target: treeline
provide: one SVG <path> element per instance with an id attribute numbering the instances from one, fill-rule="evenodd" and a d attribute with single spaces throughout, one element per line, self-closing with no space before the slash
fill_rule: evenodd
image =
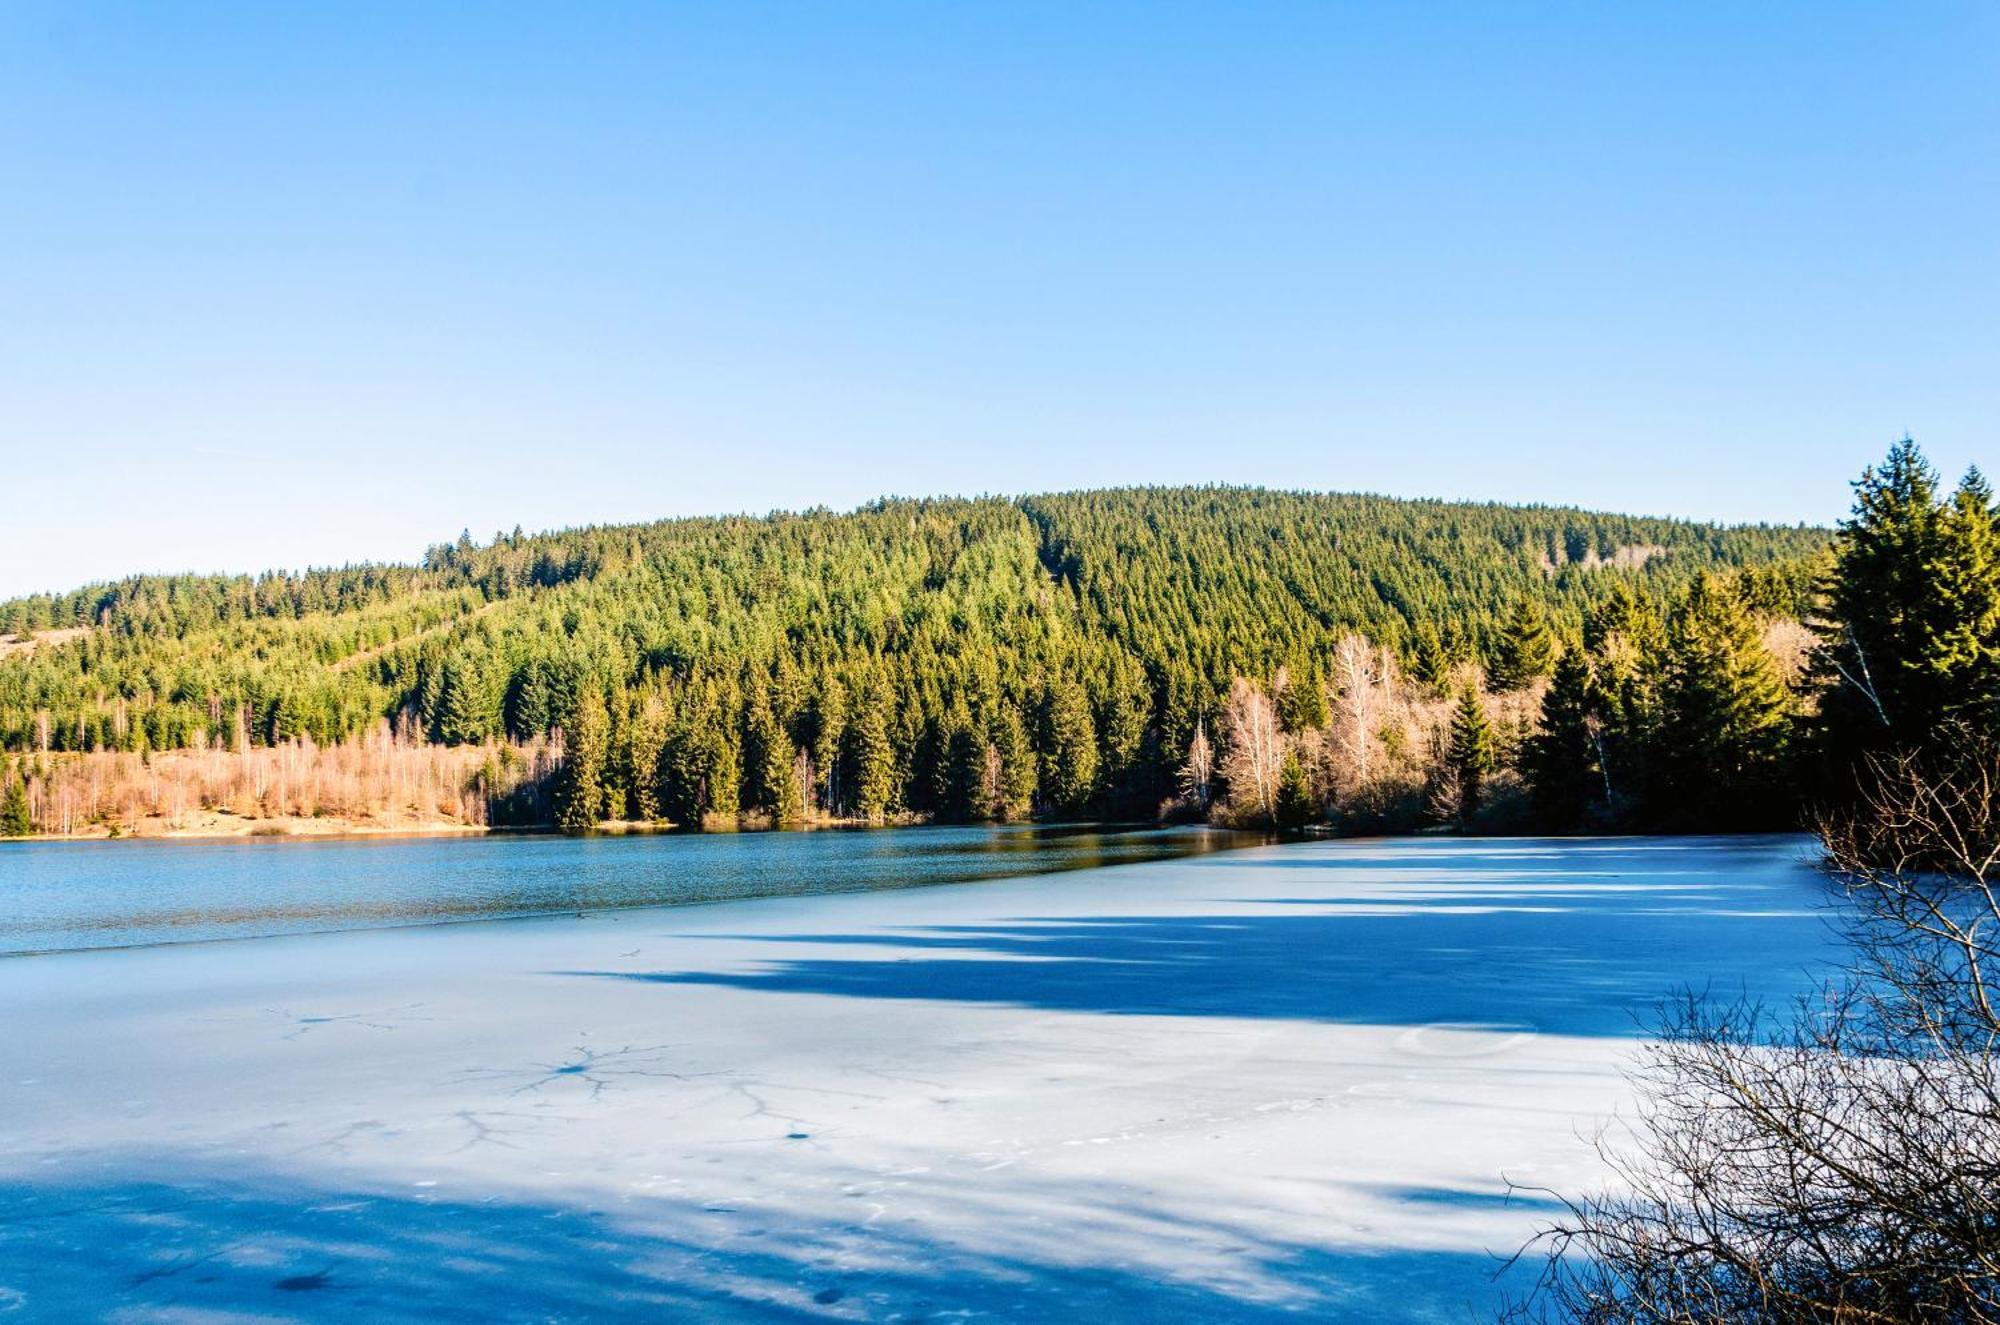
<path id="1" fill-rule="evenodd" d="M 1338 714 L 1354 708 L 1354 654 L 1365 647 L 1409 721 L 1346 742 L 1371 768 L 1405 767 L 1419 816 L 1436 811 L 1442 771 L 1461 766 L 1461 803 L 1493 804 L 1526 767 L 1542 670 L 1597 649 L 1595 695 L 1617 680 L 1612 660 L 1726 601 L 1758 632 L 1804 615 L 1825 565 L 1825 530 L 1712 526 L 1573 511 L 1214 488 L 1083 492 L 1036 498 L 879 502 L 857 511 L 675 521 L 442 545 L 418 567 L 366 567 L 250 579 L 151 577 L 0 605 L 0 744 L 19 766 L 68 754 L 341 745 L 389 721 L 399 741 L 452 746 L 561 742 L 551 804 L 568 827 L 614 818 L 697 824 L 720 819 L 1142 817 L 1189 805 L 1183 778 L 1197 738 L 1229 754 L 1232 696 L 1240 681 L 1268 699 L 1314 815 L 1394 817 L 1394 797 L 1368 792 L 1314 749 L 1337 744 Z M 1451 764 L 1438 715 L 1481 677 L 1479 704 L 1504 710 L 1490 752 Z M 1642 743 L 1636 726 L 1605 736 L 1613 804 L 1660 797 L 1622 769 Z M 1222 774 L 1206 797 L 1234 803 Z M 1522 633 L 1548 638 L 1547 663 Z"/>

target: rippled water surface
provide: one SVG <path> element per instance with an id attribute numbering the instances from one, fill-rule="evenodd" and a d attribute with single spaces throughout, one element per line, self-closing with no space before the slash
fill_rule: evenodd
<path id="1" fill-rule="evenodd" d="M 793 895 L 866 891 L 965 882 L 1193 855 L 1262 840 L 1212 829 L 1004 826 L 776 833 L 569 838 L 547 837 L 18 843 L 0 846 L 0 954 L 96 948 Z"/>

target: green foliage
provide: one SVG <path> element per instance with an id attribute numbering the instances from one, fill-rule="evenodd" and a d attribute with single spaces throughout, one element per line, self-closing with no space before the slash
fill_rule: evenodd
<path id="1" fill-rule="evenodd" d="M 1095 788 L 1099 758 L 1098 739 L 1082 687 L 1074 681 L 1063 679 L 1050 684 L 1044 703 L 1043 762 L 1040 783 L 1046 810 L 1059 815 L 1078 813 L 1088 803 Z"/>
<path id="2" fill-rule="evenodd" d="M 1582 823 L 1601 792 L 1603 771 L 1599 743 L 1601 708 L 1589 662 L 1581 649 L 1570 649 L 1557 658 L 1551 683 L 1542 700 L 1540 728 L 1527 740 L 1522 755 L 1523 771 L 1530 783 L 1537 818 L 1545 827 L 1572 829 Z"/>
<path id="3" fill-rule="evenodd" d="M 1704 575 L 1693 584 L 1674 610 L 1660 676 L 1661 734 L 1654 757 L 1661 782 L 1655 789 L 1657 821 L 1676 826 L 1750 827 L 1770 823 L 1781 813 L 1781 779 L 1790 718 L 1787 693 L 1747 606 L 1733 591 Z"/>
<path id="4" fill-rule="evenodd" d="M 1756 574 L 1761 593 L 1801 611 L 1805 566 L 1826 541 L 1817 530 L 1707 526 L 1564 511 L 1208 487 L 1073 493 L 1013 500 L 880 501 L 856 511 L 673 521 L 441 544 L 416 567 L 358 567 L 251 579 L 151 577 L 0 604 L 0 629 L 39 636 L 0 659 L 0 747 L 12 751 L 152 750 L 354 737 L 387 720 L 412 737 L 456 743 L 531 739 L 560 726 L 576 745 L 578 716 L 605 702 L 602 762 L 550 789 L 572 823 L 608 812 L 694 825 L 748 805 L 787 818 L 799 812 L 792 751 L 808 750 L 820 809 L 857 818 L 1148 814 L 1171 795 L 1197 723 L 1214 724 L 1233 678 L 1289 676 L 1280 714 L 1292 732 L 1326 725 L 1324 682 L 1343 634 L 1377 639 L 1443 686 L 1459 663 L 1500 649 L 1518 603 L 1565 636 L 1626 589 L 1650 601 L 1685 586 L 1703 567 Z M 587 770 L 596 784 L 573 796 L 563 788 Z"/>
<path id="5" fill-rule="evenodd" d="M 0 836 L 15 837 L 24 837 L 32 834 L 33 828 L 25 781 L 11 774 L 6 777 L 4 795 L 0 797 Z"/>
<path id="6" fill-rule="evenodd" d="M 1530 599 L 1524 598 L 1518 601 L 1501 634 L 1489 674 L 1489 682 L 1494 690 L 1504 692 L 1522 689 L 1549 674 L 1555 651 L 1554 641 L 1540 607 Z"/>
<path id="7" fill-rule="evenodd" d="M 1296 752 L 1288 752 L 1280 771 L 1276 798 L 1275 817 L 1279 828 L 1290 830 L 1299 829 L 1321 817 L 1321 809 L 1314 796 L 1305 769 Z"/>
<path id="8" fill-rule="evenodd" d="M 558 777 L 555 802 L 556 825 L 566 833 L 583 833 L 595 827 L 604 817 L 604 776 L 609 738 L 609 719 L 602 697 L 594 689 L 583 696 L 566 727 L 564 758 Z"/>
<path id="9" fill-rule="evenodd" d="M 1478 691 L 1468 685 L 1462 688 L 1450 725 L 1446 764 L 1456 784 L 1457 816 L 1461 822 L 1470 822 L 1481 805 L 1484 780 L 1497 766 L 1496 736 Z"/>
<path id="10" fill-rule="evenodd" d="M 1912 440 L 1906 438 L 1856 482 L 1853 515 L 1840 527 L 1826 576 L 1817 677 L 1823 691 L 1817 731 L 1823 797 L 1846 795 L 1857 768 L 1874 755 L 1925 751 L 1949 739 L 1947 734 L 1962 724 L 1989 730 L 2000 718 L 2000 520 L 1991 489 L 1976 468 L 1948 495 Z"/>
<path id="11" fill-rule="evenodd" d="M 880 702 L 867 702 L 863 707 L 851 735 L 854 797 L 853 807 L 858 816 L 870 822 L 882 823 L 892 805 L 896 790 L 895 752 L 891 743 L 886 716 Z"/>

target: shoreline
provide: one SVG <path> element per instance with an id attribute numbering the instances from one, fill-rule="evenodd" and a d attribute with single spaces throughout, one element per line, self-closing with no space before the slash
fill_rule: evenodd
<path id="1" fill-rule="evenodd" d="M 92 824 L 83 831 L 0 837 L 0 849 L 11 843 L 72 843 L 259 840 L 329 840 L 381 838 L 437 838 L 503 836 L 564 836 L 554 824 L 475 824 L 449 819 L 368 821 L 338 816 L 268 816 L 249 818 L 218 810 L 201 812 L 194 824 L 151 817 L 134 825 Z M 695 829 L 672 821 L 603 820 L 582 836 L 635 836 L 686 833 L 714 834 L 879 829 L 935 826 L 936 820 L 904 816 L 881 821 L 818 816 L 801 822 L 779 825 L 762 816 L 735 822 L 710 821 Z M 1100 826 L 1136 826 L 1128 821 L 1083 821 Z M 1042 820 L 982 821 L 1045 826 Z"/>

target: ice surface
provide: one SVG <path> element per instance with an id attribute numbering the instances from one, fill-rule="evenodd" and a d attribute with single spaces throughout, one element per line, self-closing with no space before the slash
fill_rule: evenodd
<path id="1" fill-rule="evenodd" d="M 1507 1181 L 1575 1190 L 1598 1178 L 1586 1134 L 1627 1098 L 1619 1071 L 1649 1004 L 1681 982 L 1781 995 L 1828 949 L 1823 894 L 1799 839 L 1315 842 L 971 886 L 0 960 L 8 1055 L 0 1075 L 0 1315 L 47 1320 L 1045 1319 L 1464 1320 L 1494 1302 L 1494 1272 L 1548 1208 L 1507 1192 Z"/>

